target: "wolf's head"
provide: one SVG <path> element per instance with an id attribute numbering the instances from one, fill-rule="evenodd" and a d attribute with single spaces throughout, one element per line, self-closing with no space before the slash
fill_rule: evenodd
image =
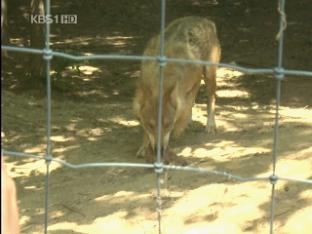
<path id="1" fill-rule="evenodd" d="M 157 132 L 158 124 L 157 126 L 158 114 L 158 95 L 154 96 L 152 92 L 145 87 L 138 88 L 134 99 L 133 106 L 134 112 L 141 124 L 149 139 L 151 149 L 153 149 L 154 153 L 156 152 L 157 142 Z M 161 147 L 164 153 L 168 145 L 171 134 L 175 124 L 176 118 L 177 109 L 179 106 L 179 102 L 177 92 L 177 88 L 173 87 L 165 92 L 163 96 L 162 114 L 161 121 Z"/>

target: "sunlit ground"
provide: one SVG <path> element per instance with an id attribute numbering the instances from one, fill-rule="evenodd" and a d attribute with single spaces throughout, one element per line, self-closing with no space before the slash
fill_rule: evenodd
<path id="1" fill-rule="evenodd" d="M 135 178 L 132 173 L 126 178 L 121 178 L 122 173 L 114 172 L 113 177 L 126 185 L 119 189 L 119 185 L 108 180 L 100 183 L 92 184 L 90 178 L 101 177 L 105 178 L 106 174 L 95 171 L 87 174 L 80 173 L 78 178 L 71 178 L 69 170 L 54 161 L 50 168 L 52 175 L 56 174 L 59 181 L 52 181 L 51 195 L 54 201 L 50 204 L 49 233 L 146 233 L 158 233 L 155 196 L 155 190 L 153 186 L 140 190 L 136 189 L 155 181 L 154 173 L 146 172 Z M 269 227 L 271 184 L 267 181 L 241 183 L 214 176 L 204 177 L 194 173 L 176 172 L 165 172 L 162 187 L 163 206 L 162 213 L 162 225 L 163 233 L 200 234 L 217 233 L 269 233 Z M 207 137 L 203 131 L 206 121 L 206 104 L 196 104 L 193 109 L 193 123 L 177 142 L 185 142 L 173 148 L 176 153 L 190 161 L 190 165 L 225 171 L 244 176 L 268 176 L 272 174 L 271 154 L 274 124 L 274 105 L 269 104 L 263 109 L 257 102 L 249 105 L 217 105 L 216 119 L 219 131 L 216 136 Z M 75 162 L 117 161 L 138 160 L 128 154 L 134 154 L 140 143 L 141 135 L 133 147 L 134 140 L 138 135 L 138 123 L 130 113 L 131 108 L 124 108 L 125 104 L 106 104 L 100 103 L 86 104 L 69 101 L 54 101 L 53 129 L 52 133 L 53 153 L 57 158 L 75 160 Z M 280 139 L 278 144 L 276 173 L 280 176 L 302 179 L 312 179 L 312 149 L 310 139 L 312 139 L 312 110 L 310 106 L 296 107 L 280 106 Z M 277 233 L 289 234 L 298 233 L 307 234 L 311 232 L 312 212 L 312 187 L 278 180 L 276 187 L 276 203 L 274 227 Z M 43 187 L 31 181 L 45 175 L 45 162 L 25 158 L 22 163 L 13 161 L 8 163 L 10 174 L 17 179 L 31 180 L 23 189 L 23 196 L 19 196 L 20 206 L 22 210 L 20 222 L 25 233 L 42 233 L 44 211 L 40 202 L 43 198 Z M 236 87 L 233 83 L 227 83 L 227 78 L 237 79 L 242 74 L 227 69 L 219 69 L 220 76 L 218 94 L 219 98 L 234 98 L 247 99 L 251 96 L 247 91 Z M 29 144 L 21 144 L 22 137 L 17 133 L 20 128 L 14 125 L 14 133 L 6 132 L 2 137 L 5 143 L 11 145 L 18 144 L 25 152 L 42 155 L 45 151 L 45 140 L 44 136 Z M 21 111 L 23 103 L 28 99 L 22 96 L 14 96 L 16 112 Z M 31 124 L 35 124 L 36 114 L 25 108 L 24 116 Z M 80 69 L 86 75 L 96 72 L 95 68 L 85 66 Z M 85 192 L 87 198 L 80 200 L 81 191 Z M 4 114 L 5 120 L 12 124 L 14 121 Z M 36 100 L 31 100 L 31 106 L 36 106 Z M 126 139 L 122 144 L 116 145 L 121 139 Z M 71 192 L 76 188 L 79 192 Z M 63 179 L 62 173 L 66 174 Z M 28 140 L 33 136 L 29 135 Z"/>

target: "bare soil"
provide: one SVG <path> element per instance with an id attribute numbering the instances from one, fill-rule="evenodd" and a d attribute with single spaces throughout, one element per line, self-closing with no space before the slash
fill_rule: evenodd
<path id="1" fill-rule="evenodd" d="M 140 75 L 139 62 L 113 61 L 89 61 L 75 62 L 53 57 L 52 66 L 52 156 L 74 164 L 100 162 L 145 162 L 134 156 L 141 143 L 142 131 L 131 110 L 136 78 Z M 182 136 L 171 141 L 173 151 L 190 165 L 223 171 L 246 177 L 271 175 L 276 86 L 275 77 L 260 75 L 248 75 L 221 67 L 218 71 L 218 95 L 216 113 L 218 132 L 213 136 L 205 133 L 206 111 L 204 87 L 200 92 L 193 110 L 193 121 Z M 50 173 L 49 206 L 49 233 L 74 234 L 120 233 L 135 234 L 142 233 L 151 234 L 158 233 L 155 194 L 156 177 L 153 170 L 109 168 L 70 169 L 57 163 L 52 163 Z M 200 234 L 205 233 L 269 233 L 271 186 L 269 181 L 238 182 L 220 176 L 178 171 L 165 171 L 162 176 L 162 233 Z M 106 1 L 52 1 L 52 14 L 78 14 L 78 25 L 52 25 L 52 49 L 75 54 L 115 53 L 141 54 L 147 41 L 159 29 L 159 10 L 158 1 L 143 1 L 110 0 Z M 222 61 L 253 67 L 272 67 L 276 65 L 277 45 L 275 38 L 278 27 L 278 18 L 275 1 L 258 1 L 252 0 L 218 1 L 219 5 L 213 5 L 211 1 L 189 0 L 172 0 L 167 3 L 167 21 L 189 15 L 207 16 L 216 22 L 222 48 Z M 11 52 L 2 65 L 2 144 L 5 149 L 41 155 L 45 154 L 45 98 L 43 92 L 26 87 L 29 56 Z M 279 176 L 306 179 L 312 179 L 312 78 L 286 76 L 282 83 L 279 135 L 276 172 Z M 43 233 L 44 215 L 44 188 L 45 162 L 27 158 L 7 158 L 6 163 L 17 184 L 22 233 Z M 312 220 L 312 186 L 307 184 L 278 181 L 276 186 L 274 234 L 310 233 Z M 287 1 L 286 9 L 288 22 L 285 41 L 284 66 L 290 69 L 312 70 L 312 42 L 311 15 L 312 5 L 309 0 Z M 27 46 L 29 25 L 23 15 L 26 6 L 24 1 L 13 1 L 10 13 L 10 44 Z"/>

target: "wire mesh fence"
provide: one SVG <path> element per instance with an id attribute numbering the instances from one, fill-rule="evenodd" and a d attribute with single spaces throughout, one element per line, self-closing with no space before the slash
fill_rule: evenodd
<path id="1" fill-rule="evenodd" d="M 161 210 L 162 206 L 161 187 L 160 175 L 166 170 L 181 170 L 191 172 L 203 173 L 216 175 L 243 182 L 258 181 L 268 181 L 271 185 L 271 197 L 270 216 L 269 220 L 270 228 L 269 233 L 273 233 L 274 222 L 275 199 L 275 185 L 280 180 L 296 182 L 301 183 L 312 184 L 312 180 L 286 177 L 276 175 L 277 153 L 279 134 L 279 114 L 281 94 L 281 83 L 285 75 L 312 77 L 312 71 L 294 70 L 287 69 L 283 67 L 283 54 L 284 32 L 287 27 L 287 23 L 285 9 L 285 4 L 286 0 L 277 0 L 277 8 L 279 15 L 279 29 L 275 39 L 278 41 L 278 55 L 275 67 L 271 68 L 251 68 L 235 65 L 223 63 L 216 64 L 209 61 L 179 59 L 166 57 L 165 50 L 165 20 L 166 0 L 160 0 L 161 7 L 160 18 L 160 48 L 158 56 L 115 55 L 108 54 L 104 54 L 85 56 L 78 56 L 60 52 L 50 49 L 50 23 L 45 23 L 45 49 L 40 49 L 26 48 L 7 46 L 1 46 L 1 50 L 35 54 L 42 54 L 46 64 L 46 148 L 45 155 L 41 156 L 22 152 L 18 152 L 2 149 L 2 155 L 17 157 L 28 157 L 40 160 L 45 160 L 46 164 L 45 182 L 44 223 L 44 233 L 48 233 L 49 217 L 49 212 L 48 208 L 49 202 L 49 191 L 50 165 L 53 161 L 71 169 L 94 168 L 112 167 L 127 168 L 145 168 L 154 169 L 156 175 L 156 196 L 158 227 L 158 232 L 162 234 Z M 249 74 L 262 74 L 275 76 L 277 84 L 276 93 L 275 120 L 273 135 L 272 160 L 272 172 L 271 176 L 263 177 L 245 177 L 222 171 L 212 170 L 200 167 L 169 165 L 163 163 L 163 157 L 161 147 L 161 141 L 163 97 L 162 93 L 163 87 L 164 74 L 163 70 L 167 63 L 196 64 L 215 66 L 229 68 Z M 50 73 L 51 59 L 54 57 L 60 57 L 72 60 L 82 61 L 91 60 L 120 60 L 137 61 L 150 60 L 158 62 L 160 71 L 159 82 L 159 87 L 160 93 L 158 103 L 157 130 L 157 150 L 155 163 L 126 163 L 128 162 L 113 163 L 109 162 L 97 163 L 73 164 L 63 160 L 53 157 L 52 153 L 51 138 L 51 80 Z M 46 16 L 50 15 L 50 0 L 45 0 Z"/>

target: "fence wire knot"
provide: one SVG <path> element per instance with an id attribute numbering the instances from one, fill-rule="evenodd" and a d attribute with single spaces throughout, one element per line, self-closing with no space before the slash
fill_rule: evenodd
<path id="1" fill-rule="evenodd" d="M 50 165 L 48 164 L 52 164 L 50 163 L 53 161 L 53 157 L 51 155 L 47 155 L 44 157 L 46 164 Z"/>
<path id="2" fill-rule="evenodd" d="M 46 60 L 51 60 L 53 56 L 53 51 L 50 49 L 43 49 L 43 58 Z"/>
<path id="3" fill-rule="evenodd" d="M 157 59 L 158 62 L 160 67 L 164 67 L 166 65 L 167 61 L 167 60 L 166 56 L 158 56 Z"/>
<path id="4" fill-rule="evenodd" d="M 154 169 L 156 173 L 162 173 L 164 169 L 163 164 L 164 163 L 160 163 L 156 162 L 155 164 L 154 162 Z"/>
<path id="5" fill-rule="evenodd" d="M 277 180 L 279 179 L 278 176 L 277 176 L 273 174 L 273 176 L 272 174 L 269 178 L 271 184 L 276 184 Z"/>
<path id="6" fill-rule="evenodd" d="M 278 67 L 274 69 L 274 74 L 277 80 L 283 80 L 284 78 L 284 76 L 285 72 L 283 68 Z"/>

